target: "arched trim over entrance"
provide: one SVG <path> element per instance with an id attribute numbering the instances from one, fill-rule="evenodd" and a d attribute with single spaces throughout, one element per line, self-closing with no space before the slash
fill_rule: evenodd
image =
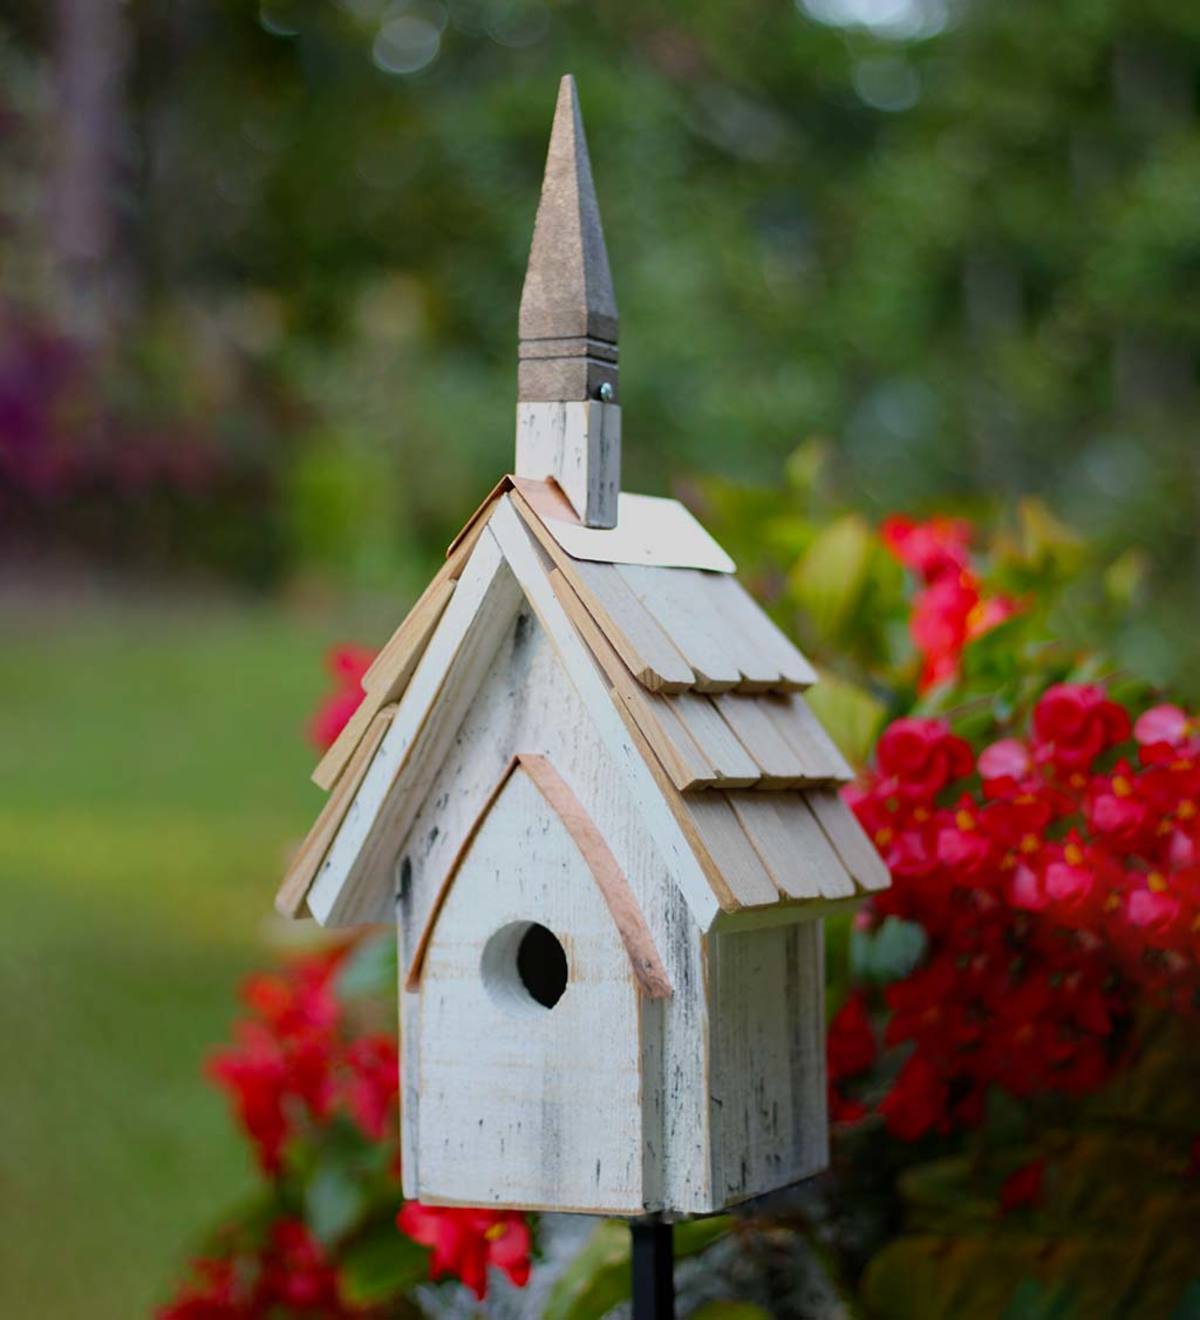
<path id="1" fill-rule="evenodd" d="M 418 989 L 425 957 L 438 920 L 458 872 L 480 828 L 511 776 L 519 770 L 527 775 L 563 825 L 578 848 L 614 920 L 641 992 L 650 999 L 668 998 L 673 990 L 633 891 L 605 839 L 567 783 L 544 756 L 524 753 L 514 756 L 482 806 L 465 837 L 438 892 L 416 946 L 405 981 L 406 990 Z"/>

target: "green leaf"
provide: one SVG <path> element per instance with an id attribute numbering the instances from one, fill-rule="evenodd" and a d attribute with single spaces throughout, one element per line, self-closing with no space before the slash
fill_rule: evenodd
<path id="1" fill-rule="evenodd" d="M 305 1217 L 314 1234 L 324 1243 L 331 1243 L 349 1231 L 356 1223 L 366 1208 L 366 1195 L 361 1181 L 341 1163 L 330 1160 L 319 1164 L 304 1188 Z"/>
<path id="2" fill-rule="evenodd" d="M 823 641 L 837 640 L 860 602 L 867 582 L 876 539 L 867 522 L 859 515 L 847 514 L 821 530 L 791 570 L 790 583 L 796 601 L 807 614 L 814 629 Z"/>
<path id="3" fill-rule="evenodd" d="M 336 982 L 337 995 L 342 999 L 390 997 L 394 991 L 398 978 L 397 959 L 397 942 L 393 931 L 384 931 L 380 936 L 367 939 L 361 942 L 340 970 Z"/>
<path id="4" fill-rule="evenodd" d="M 542 1320 L 594 1320 L 630 1296 L 631 1289 L 630 1268 L 630 1238 L 628 1225 L 620 1221 L 611 1220 L 601 1223 L 552 1288 Z"/>
<path id="5" fill-rule="evenodd" d="M 920 925 L 889 915 L 875 932 L 852 931 L 850 948 L 852 973 L 856 979 L 885 983 L 897 980 L 909 974 L 916 966 L 925 952 L 927 937 Z"/>
<path id="6" fill-rule="evenodd" d="M 1075 1314 L 1075 1306 L 1071 1289 L 1067 1285 L 1048 1286 L 1028 1277 L 1019 1284 L 1003 1314 L 1003 1320 L 1067 1320 Z"/>
<path id="7" fill-rule="evenodd" d="M 1176 1307 L 1171 1315 L 1170 1320 L 1200 1320 L 1200 1278 L 1191 1281 L 1184 1291 Z"/>
<path id="8" fill-rule="evenodd" d="M 378 1225 L 352 1245 L 342 1256 L 340 1275 L 342 1291 L 346 1300 L 355 1305 L 373 1305 L 392 1300 L 428 1277 L 429 1250 L 401 1234 L 390 1221 Z"/>
<path id="9" fill-rule="evenodd" d="M 631 1295 L 631 1239 L 629 1225 L 623 1221 L 609 1220 L 601 1224 L 552 1289 L 542 1320 L 596 1320 Z M 674 1233 L 674 1257 L 679 1260 L 699 1253 L 728 1232 L 733 1220 L 728 1216 L 716 1216 L 677 1224 Z"/>
<path id="10" fill-rule="evenodd" d="M 887 714 L 885 705 L 860 686 L 831 674 L 823 673 L 820 682 L 804 695 L 825 729 L 852 765 L 861 766 L 866 764 Z"/>
<path id="11" fill-rule="evenodd" d="M 698 1254 L 728 1233 L 734 1221 L 732 1216 L 721 1215 L 691 1220 L 676 1225 L 674 1233 L 674 1258 L 680 1260 Z"/>

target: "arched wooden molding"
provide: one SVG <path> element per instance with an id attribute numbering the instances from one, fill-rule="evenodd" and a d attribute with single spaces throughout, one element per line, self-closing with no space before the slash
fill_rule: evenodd
<path id="1" fill-rule="evenodd" d="M 511 776 L 517 769 L 523 770 L 566 829 L 581 854 L 609 909 L 641 990 L 648 999 L 670 998 L 672 987 L 634 893 L 606 841 L 567 783 L 543 755 L 523 753 L 514 756 L 483 804 L 457 852 L 434 901 L 416 947 L 405 980 L 405 990 L 415 991 L 419 986 L 423 965 L 439 916 L 460 867 L 483 824 Z"/>

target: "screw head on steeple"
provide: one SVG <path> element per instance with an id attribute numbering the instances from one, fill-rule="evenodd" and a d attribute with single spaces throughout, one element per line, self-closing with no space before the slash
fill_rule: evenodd
<path id="1" fill-rule="evenodd" d="M 520 401 L 579 401 L 599 398 L 605 385 L 604 398 L 617 399 L 617 357 L 618 315 L 575 83 L 571 74 L 561 79 L 529 261 L 520 304 L 518 394 Z"/>

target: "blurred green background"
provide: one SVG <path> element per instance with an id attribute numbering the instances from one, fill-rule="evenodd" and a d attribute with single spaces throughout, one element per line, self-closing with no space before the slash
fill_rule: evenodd
<path id="1" fill-rule="evenodd" d="M 321 688 L 321 652 L 337 637 L 377 644 L 390 632 L 451 535 L 510 461 L 517 309 L 558 75 L 577 74 L 621 312 L 627 487 L 697 493 L 712 476 L 782 488 L 789 455 L 816 439 L 830 456 L 821 497 L 832 509 L 985 511 L 1032 492 L 1110 551 L 1144 551 L 1143 605 L 1119 649 L 1148 674 L 1200 694 L 1195 609 L 1200 581 L 1197 361 L 1200 342 L 1200 9 L 1181 0 L 654 0 L 636 5 L 592 0 L 4 0 L 0 28 L 0 874 L 10 899 L 0 972 L 6 1065 L 0 1074 L 0 1314 L 123 1317 L 145 1313 L 191 1240 L 249 1176 L 215 1095 L 198 1080 L 204 1049 L 228 1028 L 235 977 L 286 936 L 268 915 L 281 858 L 316 808 L 301 727 Z"/>

